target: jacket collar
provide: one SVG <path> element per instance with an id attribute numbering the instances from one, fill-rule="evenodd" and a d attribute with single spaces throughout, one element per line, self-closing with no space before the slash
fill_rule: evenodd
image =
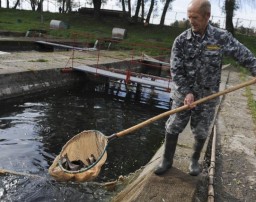
<path id="1" fill-rule="evenodd" d="M 203 39 L 205 36 L 209 37 L 213 35 L 213 29 L 212 25 L 208 24 L 206 30 L 205 35 L 204 33 Z M 189 40 L 196 36 L 196 35 L 192 30 L 191 28 L 190 28 L 187 33 L 187 38 L 186 36 L 187 40 Z"/>

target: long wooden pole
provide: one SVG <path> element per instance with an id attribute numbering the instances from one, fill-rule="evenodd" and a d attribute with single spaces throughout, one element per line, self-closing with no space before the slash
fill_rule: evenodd
<path id="1" fill-rule="evenodd" d="M 215 168 L 216 152 L 216 138 L 217 132 L 216 125 L 214 125 L 213 132 L 212 146 L 211 155 L 211 161 L 209 169 L 209 173 L 208 177 L 209 175 L 208 190 L 208 202 L 214 202 L 214 196 L 215 198 L 214 189 L 214 180 Z"/>
<path id="2" fill-rule="evenodd" d="M 151 118 L 145 121 L 133 126 L 129 128 L 114 134 L 116 138 L 117 137 L 120 137 L 132 132 L 133 132 L 136 130 L 146 126 L 154 122 L 163 118 L 179 112 L 189 109 L 190 107 L 189 105 L 185 105 L 178 108 L 171 110 L 165 112 Z M 226 94 L 239 89 L 253 84 L 256 83 L 256 78 L 255 78 L 251 80 L 237 85 L 233 87 L 229 88 L 214 94 L 208 96 L 193 102 L 193 105 L 197 105 L 205 102 L 215 98 Z"/>

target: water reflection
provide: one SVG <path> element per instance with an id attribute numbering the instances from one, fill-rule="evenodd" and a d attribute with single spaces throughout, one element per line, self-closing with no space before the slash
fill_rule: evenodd
<path id="1" fill-rule="evenodd" d="M 168 108 L 168 93 L 164 93 L 157 90 L 144 87 L 140 87 L 141 92 L 138 92 L 136 86 L 132 87 L 127 91 L 126 86 L 121 84 L 119 89 L 113 87 L 111 83 L 107 91 L 105 86 L 97 86 L 95 91 L 88 91 L 86 86 L 81 86 L 70 89 L 59 90 L 42 94 L 37 96 L 24 98 L 9 102 L 1 103 L 0 116 L 0 144 L 1 148 L 0 157 L 0 168 L 18 172 L 26 173 L 22 176 L 18 175 L 2 175 L 0 185 L 0 200 L 15 201 L 61 201 L 65 200 L 70 201 L 107 201 L 109 193 L 95 185 L 95 183 L 63 183 L 55 182 L 48 174 L 48 169 L 57 154 L 58 155 L 63 145 L 73 136 L 84 130 L 89 130 L 93 129 L 101 131 L 104 135 L 110 135 L 128 128 L 162 112 Z M 131 134 L 111 142 L 108 149 L 108 158 L 95 182 L 104 182 L 117 179 L 121 175 L 126 175 L 136 170 L 147 163 L 155 152 L 159 147 L 163 138 L 163 130 L 165 120 L 161 120 L 137 131 Z M 32 177 L 28 174 L 34 174 L 39 177 Z"/>

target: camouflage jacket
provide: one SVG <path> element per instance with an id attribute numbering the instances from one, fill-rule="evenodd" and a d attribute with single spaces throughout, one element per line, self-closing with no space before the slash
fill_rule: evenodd
<path id="1" fill-rule="evenodd" d="M 183 98 L 187 93 L 194 93 L 202 90 L 203 89 L 208 89 L 213 93 L 218 91 L 221 78 L 222 56 L 227 55 L 231 56 L 241 64 L 250 70 L 254 77 L 256 74 L 256 59 L 252 53 L 229 33 L 225 30 L 208 25 L 205 35 L 202 38 L 193 33 L 191 29 L 185 31 L 175 39 L 172 50 L 171 57 L 171 74 L 174 86 L 173 93 Z"/>

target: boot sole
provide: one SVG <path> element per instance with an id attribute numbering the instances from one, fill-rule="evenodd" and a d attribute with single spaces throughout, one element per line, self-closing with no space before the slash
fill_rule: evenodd
<path id="1" fill-rule="evenodd" d="M 168 171 L 172 166 L 170 165 L 171 166 L 167 166 L 167 168 L 163 170 L 158 171 L 158 169 L 153 172 L 157 175 L 162 175 Z M 160 167 L 159 169 L 161 169 Z"/>

